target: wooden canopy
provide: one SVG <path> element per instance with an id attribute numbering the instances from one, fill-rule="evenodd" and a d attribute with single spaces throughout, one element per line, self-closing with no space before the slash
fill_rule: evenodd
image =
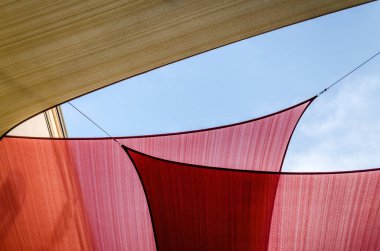
<path id="1" fill-rule="evenodd" d="M 22 121 L 42 111 L 66 101 L 110 84 L 176 61 L 234 42 L 292 24 L 367 2 L 367 0 L 288 0 L 196 1 L 60 1 L 2 1 L 0 5 L 0 136 Z"/>

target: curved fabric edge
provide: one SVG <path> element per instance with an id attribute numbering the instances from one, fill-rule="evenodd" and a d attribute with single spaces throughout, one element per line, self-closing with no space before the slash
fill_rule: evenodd
<path id="1" fill-rule="evenodd" d="M 308 106 L 304 110 L 305 112 L 308 107 L 318 96 L 317 95 L 308 99 L 296 104 L 269 114 L 265 115 L 255 118 L 234 123 L 213 127 L 208 128 L 177 132 L 171 133 L 154 134 L 142 135 L 132 136 L 110 137 L 89 137 L 83 138 L 79 137 L 58 138 L 36 137 L 15 136 L 7 135 L 3 135 L 0 139 L 1 140 L 4 138 L 15 138 L 30 139 L 53 140 L 96 140 L 119 139 L 143 138 L 146 138 L 177 135 L 194 133 L 220 129 L 244 124 L 264 119 L 268 117 L 276 115 L 280 113 L 285 112 L 294 108 L 300 106 L 309 102 Z"/>
<path id="2" fill-rule="evenodd" d="M 183 165 L 196 168 L 200 168 L 216 170 L 236 172 L 255 173 L 270 174 L 293 175 L 328 175 L 354 173 L 369 172 L 380 171 L 380 168 L 364 169 L 355 170 L 330 172 L 283 172 L 255 170 L 240 169 L 224 168 L 211 166 L 207 166 L 187 163 L 170 160 L 153 156 L 136 150 L 131 148 L 124 145 L 121 145 L 121 146 L 127 154 L 130 151 L 141 155 L 147 157 L 161 161 L 167 162 L 169 163 Z"/>
<path id="3" fill-rule="evenodd" d="M 307 105 L 302 112 L 294 126 L 292 131 L 288 139 L 288 141 L 286 145 L 286 147 L 282 156 L 281 164 L 280 165 L 279 172 L 281 172 L 283 167 L 284 162 L 286 157 L 289 146 L 294 133 L 298 125 L 298 124 L 306 111 L 311 104 L 318 96 L 319 95 L 317 95 L 302 103 L 301 104 L 307 103 L 308 104 Z M 306 102 L 310 102 L 308 103 Z"/>

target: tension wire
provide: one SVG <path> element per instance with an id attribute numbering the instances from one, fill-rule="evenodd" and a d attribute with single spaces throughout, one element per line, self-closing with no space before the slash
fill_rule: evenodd
<path id="1" fill-rule="evenodd" d="M 319 96 L 329 90 L 329 89 L 343 80 L 351 74 L 360 68 L 373 59 L 380 54 L 380 51 L 375 54 L 359 65 L 349 72 L 333 83 L 329 86 L 327 87 L 319 93 L 316 95 Z"/>
<path id="2" fill-rule="evenodd" d="M 89 117 L 83 112 L 75 106 L 69 101 L 67 103 L 69 104 L 76 110 L 92 123 L 103 132 L 111 138 L 117 143 L 121 146 L 123 145 L 114 137 L 99 125 L 93 120 Z"/>

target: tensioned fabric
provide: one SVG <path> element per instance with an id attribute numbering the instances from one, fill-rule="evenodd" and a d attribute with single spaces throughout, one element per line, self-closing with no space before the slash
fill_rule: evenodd
<path id="1" fill-rule="evenodd" d="M 277 191 L 272 218 L 269 245 L 269 250 L 369 250 L 380 250 L 380 198 L 379 194 L 380 188 L 380 167 L 371 171 L 316 174 L 281 174 Z"/>
<path id="2" fill-rule="evenodd" d="M 236 170 L 192 165 L 155 158 L 124 147 L 132 160 L 142 182 L 150 210 L 158 250 L 328 250 L 380 250 L 380 169 L 362 172 L 313 174 L 291 174 Z"/>
<path id="3" fill-rule="evenodd" d="M 235 1 L 229 0 L 207 1 L 100 1 L 40 1 L 1 1 L 0 9 L 0 137 L 20 122 L 42 111 L 68 100 L 113 83 L 164 65 L 237 41 L 292 24 L 368 2 L 368 0 L 290 0 L 286 1 L 278 0 Z"/>
<path id="4" fill-rule="evenodd" d="M 29 250 L 94 250 L 91 241 L 92 236 L 83 207 L 82 197 L 86 195 L 80 191 L 77 176 L 74 169 L 75 165 L 67 142 L 62 141 L 16 139 L 6 138 L 0 142 L 0 251 Z"/>
<path id="5" fill-rule="evenodd" d="M 150 157 L 129 149 L 124 148 L 131 158 L 142 182 L 148 203 L 156 241 L 157 250 L 173 251 L 178 250 L 231 250 L 268 250 L 271 219 L 277 187 L 280 176 L 279 174 L 264 175 L 252 172 L 233 171 L 226 169 L 213 169 L 202 166 L 192 166 L 181 163 L 167 161 Z"/>
<path id="6" fill-rule="evenodd" d="M 1 202 L 0 219 L 6 219 L 1 221 L 0 250 L 26 249 L 31 250 L 66 250 L 69 245 L 71 250 L 155 250 L 154 236 L 145 196 L 139 179 L 131 162 L 121 147 L 111 139 L 34 139 L 6 137 L 0 141 L 0 152 Z M 279 172 L 291 136 L 300 117 L 314 98 L 312 98 L 295 106 L 264 117 L 232 125 L 197 131 L 173 134 L 123 138 L 117 140 L 125 145 L 158 157 L 201 165 L 219 166 L 223 168 L 271 171 Z"/>

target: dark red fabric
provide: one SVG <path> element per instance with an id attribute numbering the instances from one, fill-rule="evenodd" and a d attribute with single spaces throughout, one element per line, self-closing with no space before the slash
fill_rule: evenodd
<path id="1" fill-rule="evenodd" d="M 266 250 L 268 246 L 271 218 L 277 186 L 280 175 L 268 175 L 260 173 L 208 168 L 171 162 L 147 156 L 137 152 L 126 149 L 134 164 L 140 176 L 148 201 L 158 250 Z"/>
<path id="2" fill-rule="evenodd" d="M 160 159 L 123 147 L 132 160 L 142 182 L 150 210 L 158 250 L 361 250 L 380 250 L 380 173 L 380 169 L 361 172 L 335 173 L 283 173 L 234 170 L 192 165 Z"/>

